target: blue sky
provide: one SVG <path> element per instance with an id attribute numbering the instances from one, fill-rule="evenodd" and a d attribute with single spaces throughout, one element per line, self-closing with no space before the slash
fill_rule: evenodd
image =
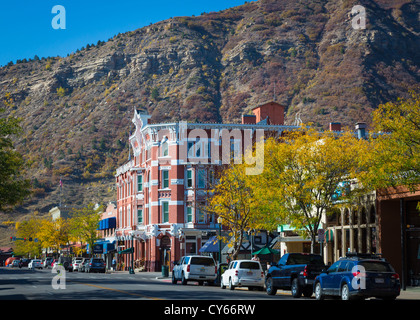
<path id="1" fill-rule="evenodd" d="M 108 1 L 104 0 L 0 0 L 0 66 L 4 65 L 11 61 L 16 62 L 17 59 L 32 58 L 36 55 L 40 57 L 57 56 L 64 56 L 88 44 L 96 44 L 98 40 L 105 41 L 117 34 L 133 30 L 171 17 L 199 15 L 203 12 L 218 11 L 243 4 L 245 0 L 162 0 L 158 1 L 134 0 Z M 65 8 L 66 20 L 66 29 L 53 29 L 52 20 L 59 13 L 52 13 L 52 8 L 57 5 L 61 5 Z"/>

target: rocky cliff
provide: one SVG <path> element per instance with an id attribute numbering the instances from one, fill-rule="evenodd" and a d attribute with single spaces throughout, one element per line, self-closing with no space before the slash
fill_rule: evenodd
<path id="1" fill-rule="evenodd" d="M 88 202 L 115 199 L 113 173 L 128 157 L 127 139 L 132 126 L 130 122 L 134 107 L 148 111 L 152 116 L 152 122 L 180 120 L 208 122 L 239 122 L 241 115 L 260 103 L 274 99 L 287 106 L 286 123 L 293 124 L 296 117 L 324 128 L 330 121 L 339 121 L 345 126 L 353 126 L 356 121 L 370 122 L 371 111 L 381 103 L 404 96 L 409 88 L 420 82 L 419 2 L 404 0 L 351 1 L 313 0 L 261 0 L 219 12 L 205 13 L 198 17 L 177 17 L 114 37 L 105 42 L 87 45 L 66 57 L 38 58 L 10 63 L 0 69 L 0 107 L 5 108 L 7 114 L 22 117 L 23 135 L 18 138 L 16 146 L 24 154 L 31 166 L 25 172 L 34 181 L 34 195 L 20 210 L 26 212 L 37 210 L 45 212 L 59 201 L 59 178 L 63 181 L 62 199 L 69 204 L 83 205 Z M 366 29 L 353 29 L 351 10 L 354 5 L 362 5 L 366 10 Z"/>

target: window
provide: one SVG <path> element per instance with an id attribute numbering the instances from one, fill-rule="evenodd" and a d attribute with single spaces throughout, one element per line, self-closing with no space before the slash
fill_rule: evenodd
<path id="1" fill-rule="evenodd" d="M 193 187 L 193 174 L 192 169 L 188 169 L 190 170 L 187 170 L 187 187 L 189 188 Z"/>
<path id="2" fill-rule="evenodd" d="M 199 209 L 201 208 L 196 208 L 197 218 L 197 222 L 200 223 L 205 223 L 206 221 L 206 215 L 204 211 L 205 210 Z"/>
<path id="3" fill-rule="evenodd" d="M 137 190 L 138 192 L 142 192 L 143 190 L 143 175 L 138 175 L 137 180 Z"/>
<path id="4" fill-rule="evenodd" d="M 210 168 L 209 173 L 209 175 L 208 182 L 211 187 L 214 185 L 215 180 L 213 168 Z"/>
<path id="5" fill-rule="evenodd" d="M 191 204 L 187 204 L 187 211 L 186 222 L 189 223 L 193 222 L 193 208 Z"/>
<path id="6" fill-rule="evenodd" d="M 137 217 L 138 223 L 139 225 L 143 225 L 143 211 L 142 209 L 138 209 L 137 212 Z"/>
<path id="7" fill-rule="evenodd" d="M 348 262 L 346 261 L 342 261 L 339 266 L 337 272 L 343 272 L 347 270 L 347 268 Z"/>
<path id="8" fill-rule="evenodd" d="M 166 141 L 162 144 L 162 156 L 165 157 L 169 155 L 168 144 Z"/>
<path id="9" fill-rule="evenodd" d="M 338 261 L 336 262 L 332 265 L 331 266 L 328 270 L 329 273 L 337 272 L 338 266 L 341 261 Z"/>
<path id="10" fill-rule="evenodd" d="M 162 202 L 162 222 L 169 222 L 169 202 Z"/>
<path id="11" fill-rule="evenodd" d="M 128 206 L 126 210 L 127 220 L 127 226 L 131 226 L 131 206 Z"/>
<path id="12" fill-rule="evenodd" d="M 162 170 L 162 188 L 169 188 L 169 171 L 167 170 Z"/>
<path id="13" fill-rule="evenodd" d="M 198 183 L 198 188 L 205 188 L 206 176 L 206 170 L 204 169 L 199 169 L 198 172 L 198 180 L 197 185 Z"/>

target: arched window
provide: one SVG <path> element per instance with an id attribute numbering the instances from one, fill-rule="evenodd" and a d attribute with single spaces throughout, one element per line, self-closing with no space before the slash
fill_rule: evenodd
<path id="1" fill-rule="evenodd" d="M 162 143 L 161 150 L 161 154 L 164 158 L 165 157 L 169 155 L 169 151 L 168 144 L 167 140 L 165 140 Z"/>

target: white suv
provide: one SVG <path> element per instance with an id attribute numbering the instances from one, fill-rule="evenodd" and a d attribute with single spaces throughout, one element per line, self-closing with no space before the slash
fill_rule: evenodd
<path id="1" fill-rule="evenodd" d="M 81 264 L 83 260 L 83 258 L 81 258 L 77 257 L 79 258 L 74 258 L 72 262 L 73 267 L 73 271 L 79 271 L 80 269 Z"/>
<path id="2" fill-rule="evenodd" d="M 263 270 L 259 261 L 247 260 L 235 260 L 229 263 L 228 269 L 222 274 L 220 284 L 221 288 L 224 289 L 227 285 L 231 291 L 236 287 L 242 286 L 246 287 L 250 290 L 257 288 L 262 291 L 264 287 L 264 279 L 265 279 Z"/>
<path id="3" fill-rule="evenodd" d="M 179 279 L 183 285 L 187 285 L 187 281 L 198 281 L 200 285 L 206 281 L 210 283 L 213 283 L 217 276 L 217 267 L 212 257 L 206 256 L 192 255 L 194 256 L 185 256 L 180 259 L 175 265 L 172 272 L 172 283 L 176 284 Z"/>
<path id="4" fill-rule="evenodd" d="M 42 261 L 37 259 L 34 259 L 30 261 L 28 265 L 28 268 L 34 269 L 36 268 L 41 269 L 43 268 Z"/>

